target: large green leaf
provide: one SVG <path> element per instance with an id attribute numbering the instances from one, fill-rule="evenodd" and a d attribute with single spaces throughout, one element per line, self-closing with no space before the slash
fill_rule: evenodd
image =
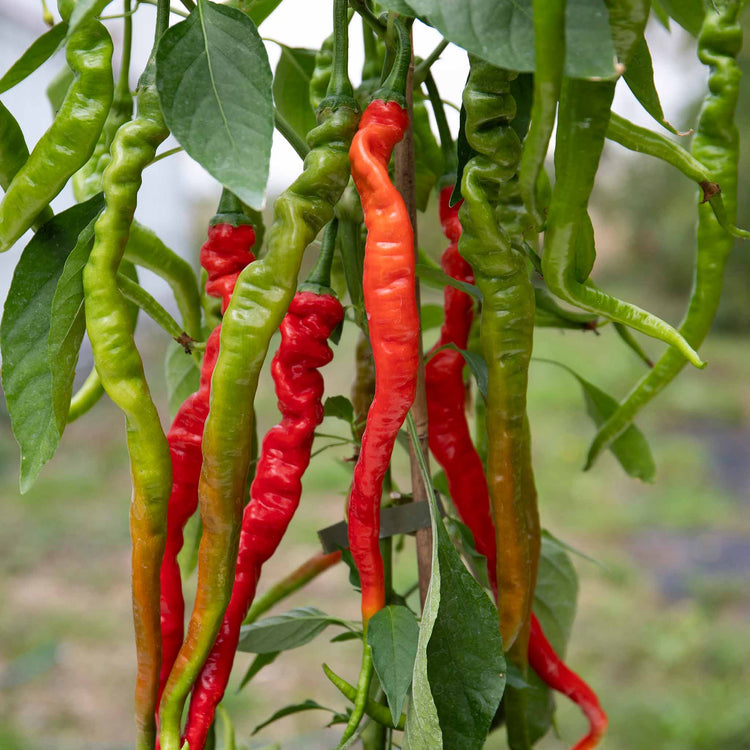
<path id="1" fill-rule="evenodd" d="M 79 242 L 79 237 L 92 223 L 103 207 L 103 196 L 99 195 L 59 214 L 42 226 L 24 250 L 15 271 L 0 326 L 0 344 L 3 353 L 2 382 L 14 434 L 21 450 L 20 490 L 24 493 L 30 488 L 43 465 L 54 455 L 65 425 L 66 411 L 63 417 L 55 411 L 55 402 L 60 402 L 60 396 L 53 397 L 53 377 L 49 356 L 62 356 L 74 365 L 80 338 L 56 338 L 56 352 L 48 352 L 48 342 L 52 321 L 53 301 L 66 261 Z M 60 368 L 57 373 L 56 384 L 73 382 Z M 91 243 L 91 235 L 87 233 L 82 242 Z"/>
<path id="2" fill-rule="evenodd" d="M 656 468 L 648 442 L 642 432 L 633 424 L 615 441 L 611 444 L 610 449 L 628 475 L 649 482 L 654 481 Z M 618 407 L 617 400 L 580 376 L 570 368 L 562 363 L 543 359 L 536 359 L 538 361 L 556 365 L 567 371 L 578 381 L 582 388 L 588 413 L 597 427 L 604 423 Z"/>
<path id="3" fill-rule="evenodd" d="M 524 72 L 534 71 L 534 40 L 532 14 L 532 0 L 409 0 L 408 5 L 449 40 L 497 66 Z M 566 19 L 566 36 L 569 50 L 566 60 L 566 75 L 578 78 L 609 78 L 615 75 L 615 52 L 610 33 L 607 9 L 603 0 L 568 0 Z M 387 0 L 382 5 L 393 7 Z"/>
<path id="4" fill-rule="evenodd" d="M 187 19 L 170 28 L 161 39 L 156 56 L 156 74 L 162 109 L 168 126 L 184 150 L 219 181 L 253 208 L 261 209 L 268 174 L 273 128 L 273 107 L 271 93 L 271 72 L 264 46 L 253 22 L 239 10 L 200 0 Z"/>
<path id="5" fill-rule="evenodd" d="M 309 84 L 315 64 L 315 51 L 302 48 L 292 48 L 282 45 L 280 58 L 275 71 L 273 82 L 273 94 L 277 110 L 298 135 L 304 139 L 307 133 L 316 126 L 317 122 L 309 97 Z"/>
<path id="6" fill-rule="evenodd" d="M 68 27 L 66 23 L 59 23 L 51 28 L 44 34 L 36 39 L 30 46 L 0 79 L 0 93 L 7 91 L 23 80 L 32 73 L 55 53 L 66 34 Z"/>
<path id="7" fill-rule="evenodd" d="M 389 605 L 375 614 L 368 623 L 367 640 L 371 648 L 374 667 L 387 698 L 394 724 L 398 724 L 404 702 L 411 684 L 419 632 L 419 626 L 413 613 L 404 606 Z"/>
<path id="8" fill-rule="evenodd" d="M 238 650 L 255 653 L 267 653 L 292 649 L 305 645 L 330 625 L 337 625 L 349 628 L 350 624 L 345 621 L 330 616 L 315 607 L 294 608 L 280 615 L 265 618 L 255 623 L 242 627 Z"/>

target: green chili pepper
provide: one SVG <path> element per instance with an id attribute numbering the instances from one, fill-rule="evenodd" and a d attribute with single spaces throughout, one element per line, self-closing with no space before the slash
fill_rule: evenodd
<path id="1" fill-rule="evenodd" d="M 138 668 L 136 687 L 137 748 L 153 748 L 155 740 L 155 719 L 161 655 L 160 617 L 160 567 L 165 545 L 167 504 L 171 488 L 171 461 L 167 442 L 144 375 L 142 362 L 134 343 L 127 305 L 118 287 L 117 270 L 125 251 L 144 169 L 153 159 L 158 145 L 169 135 L 161 111 L 154 79 L 153 54 L 138 86 L 136 119 L 119 128 L 112 144 L 112 160 L 104 173 L 103 184 L 106 206 L 96 223 L 94 247 L 83 273 L 87 328 L 96 366 L 106 392 L 124 413 L 126 418 L 133 487 L 131 510 L 131 532 L 133 544 L 133 600 Z M 156 40 L 168 25 L 169 3 L 160 2 L 157 13 Z"/>
<path id="2" fill-rule="evenodd" d="M 539 228 L 545 221 L 537 199 L 537 185 L 543 166 L 554 125 L 557 106 L 560 94 L 565 56 L 565 22 L 566 0 L 533 0 L 532 9 L 533 15 L 535 63 L 532 112 L 530 128 L 524 143 L 519 175 L 520 189 L 524 204 Z"/>
<path id="3" fill-rule="evenodd" d="M 66 48 L 66 59 L 77 78 L 70 87 L 63 103 L 51 126 L 39 140 L 29 157 L 13 178 L 0 205 L 0 252 L 9 249 L 22 234 L 31 227 L 37 217 L 60 191 L 68 180 L 88 159 L 93 151 L 111 105 L 113 94 L 113 82 L 111 65 L 112 41 L 105 27 L 96 20 L 83 22 L 69 38 Z"/>
<path id="4" fill-rule="evenodd" d="M 539 524 L 529 456 L 529 439 L 526 421 L 526 396 L 529 362 L 532 348 L 535 300 L 524 254 L 513 248 L 507 233 L 497 224 L 493 202 L 498 188 L 516 175 L 521 153 L 520 141 L 509 123 L 516 110 L 510 91 L 510 81 L 514 74 L 496 68 L 470 55 L 471 69 L 463 99 L 466 116 L 466 134 L 469 144 L 477 153 L 464 168 L 462 183 L 463 205 L 459 214 L 463 231 L 459 244 L 461 254 L 473 267 L 476 284 L 483 296 L 480 337 L 483 353 L 488 366 L 488 388 L 486 414 L 488 445 L 487 473 L 497 537 L 498 604 L 504 648 L 508 651 L 520 639 L 519 653 L 523 661 L 539 552 Z"/>
<path id="5" fill-rule="evenodd" d="M 180 746 L 180 723 L 184 702 L 213 644 L 231 594 L 250 455 L 252 408 L 258 378 L 272 335 L 277 330 L 294 295 L 303 252 L 324 225 L 333 218 L 333 209 L 349 179 L 348 145 L 357 127 L 358 116 L 347 74 L 346 3 L 336 0 L 334 7 L 334 27 L 337 33 L 332 78 L 318 113 L 320 125 L 307 135 L 311 150 L 305 160 L 305 171 L 274 203 L 275 220 L 266 237 L 266 256 L 248 266 L 240 275 L 223 320 L 220 351 L 212 380 L 211 407 L 204 431 L 203 444 L 204 458 L 199 489 L 201 515 L 203 522 L 196 601 L 186 636 L 162 695 L 161 712 L 161 750 L 177 750 Z"/>
<path id="6" fill-rule="evenodd" d="M 734 119 L 739 90 L 740 71 L 736 58 L 742 46 L 742 31 L 738 18 L 744 4 L 738 0 L 727 0 L 708 6 L 699 38 L 698 53 L 700 60 L 710 67 L 709 92 L 704 101 L 692 145 L 692 155 L 721 184 L 727 217 L 732 224 L 736 217 L 739 138 Z M 698 207 L 697 255 L 692 292 L 688 309 L 679 331 L 692 346 L 699 347 L 708 333 L 719 304 L 724 270 L 734 240 L 723 228 L 709 206 L 704 203 Z M 627 428 L 639 411 L 671 382 L 685 365 L 685 358 L 675 350 L 669 348 L 600 428 L 589 450 L 586 467 L 590 467 L 601 452 Z"/>
<path id="7" fill-rule="evenodd" d="M 592 190 L 606 131 L 615 82 L 588 81 L 565 78 L 562 89 L 555 155 L 555 171 L 558 176 L 551 197 L 542 263 L 543 276 L 550 290 L 560 298 L 583 309 L 622 323 L 673 346 L 697 367 L 706 366 L 681 334 L 664 321 L 632 304 L 614 298 L 600 290 L 586 279 L 594 258 L 593 237 L 587 212 L 588 201 Z M 591 248 L 587 256 L 580 248 Z"/>

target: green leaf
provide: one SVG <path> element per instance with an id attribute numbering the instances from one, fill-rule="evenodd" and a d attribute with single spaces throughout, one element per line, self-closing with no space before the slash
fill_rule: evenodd
<path id="1" fill-rule="evenodd" d="M 282 45 L 280 58 L 275 71 L 273 82 L 273 92 L 276 108 L 296 133 L 304 139 L 307 133 L 317 125 L 316 117 L 309 98 L 309 86 L 315 64 L 315 50 L 300 48 L 292 48 Z"/>
<path id="2" fill-rule="evenodd" d="M 255 623 L 242 627 L 238 650 L 255 653 L 265 653 L 289 650 L 304 645 L 313 639 L 330 625 L 337 625 L 349 628 L 351 626 L 347 622 L 330 616 L 315 607 L 294 608 L 280 615 L 265 618 Z"/>
<path id="3" fill-rule="evenodd" d="M 497 66 L 531 73 L 534 69 L 534 41 L 531 0 L 469 0 L 447 3 L 442 0 L 408 0 L 417 14 L 437 29 L 449 40 Z M 568 43 L 565 73 L 574 78 L 612 78 L 615 74 L 615 52 L 610 32 L 607 9 L 603 0 L 568 0 L 566 19 L 566 36 Z"/>
<path id="4" fill-rule="evenodd" d="M 666 120 L 658 93 L 655 87 L 653 65 L 649 49 L 645 38 L 641 38 L 627 66 L 623 77 L 631 91 L 636 98 L 653 119 L 672 133 L 678 134 L 677 130 Z"/>
<path id="5" fill-rule="evenodd" d="M 41 36 L 37 38 L 21 56 L 0 79 L 0 93 L 7 91 L 23 80 L 50 58 L 59 47 L 66 34 L 68 25 L 63 22 L 54 26 Z"/>
<path id="6" fill-rule="evenodd" d="M 347 423 L 348 425 L 352 425 L 354 420 L 354 412 L 352 403 L 349 399 L 342 395 L 337 395 L 326 398 L 324 405 L 324 417 L 331 417 L 339 419 Z"/>
<path id="7" fill-rule="evenodd" d="M 475 153 L 469 144 L 466 135 L 465 125 L 466 121 L 466 112 L 463 103 L 460 108 L 459 121 L 459 130 L 456 144 L 458 161 L 456 179 L 449 203 L 452 207 L 462 199 L 461 187 L 462 177 L 465 167 L 469 160 L 473 157 Z"/>
<path id="8" fill-rule="evenodd" d="M 703 22 L 704 14 L 704 8 L 702 0 L 659 0 L 660 6 L 681 26 L 694 36 L 698 36 Z"/>
<path id="9" fill-rule="evenodd" d="M 65 426 L 65 419 L 57 420 L 53 398 L 53 380 L 48 353 L 48 340 L 50 332 L 53 301 L 67 258 L 77 245 L 79 236 L 94 220 L 104 206 L 102 196 L 98 195 L 59 214 L 42 226 L 24 250 L 14 274 L 0 326 L 0 344 L 3 353 L 2 381 L 14 434 L 21 449 L 20 487 L 22 494 L 30 488 L 42 467 L 54 454 Z"/>
<path id="10" fill-rule="evenodd" d="M 421 307 L 420 317 L 422 330 L 425 331 L 441 327 L 444 320 L 444 310 L 442 305 L 430 304 L 423 304 Z"/>
<path id="11" fill-rule="evenodd" d="M 441 270 L 432 267 L 422 263 L 417 263 L 415 268 L 416 276 L 428 286 L 439 289 L 443 289 L 447 285 L 451 286 L 472 296 L 477 299 L 481 299 L 481 293 L 475 285 L 464 282 L 454 279 L 446 274 Z"/>
<path id="12" fill-rule="evenodd" d="M 368 623 L 367 632 L 367 641 L 371 648 L 374 667 L 387 698 L 394 724 L 398 724 L 404 702 L 411 684 L 419 634 L 419 626 L 413 613 L 407 607 L 389 605 L 375 614 Z"/>
<path id="13" fill-rule="evenodd" d="M 473 374 L 477 383 L 478 388 L 485 399 L 487 398 L 488 382 L 488 368 L 486 363 L 481 354 L 458 348 L 455 344 L 450 343 L 441 348 L 454 350 L 461 353 Z"/>
<path id="14" fill-rule="evenodd" d="M 642 432 L 633 424 L 616 440 L 611 444 L 610 449 L 628 475 L 650 483 L 655 477 L 655 465 L 648 442 Z M 564 369 L 577 379 L 583 390 L 588 414 L 592 419 L 597 427 L 604 423 L 617 408 L 618 404 L 617 400 L 580 376 L 567 366 L 561 363 L 544 359 L 536 359 L 538 361 L 556 365 Z"/>
<path id="15" fill-rule="evenodd" d="M 270 652 L 257 654 L 256 656 L 248 668 L 237 689 L 238 692 L 243 689 L 262 668 L 274 662 L 281 652 L 279 651 L 272 651 Z"/>
<path id="16" fill-rule="evenodd" d="M 222 750 L 236 750 L 236 744 L 235 731 L 230 717 L 226 710 L 221 705 L 217 705 L 217 714 L 220 718 L 222 730 Z"/>
<path id="17" fill-rule="evenodd" d="M 463 552 L 463 556 L 474 576 L 484 589 L 489 589 L 489 582 L 487 570 L 487 561 L 484 555 L 478 552 L 475 547 L 475 542 L 473 534 L 469 527 L 457 519 L 447 516 L 443 519 L 447 529 L 454 543 Z"/>
<path id="18" fill-rule="evenodd" d="M 163 114 L 170 129 L 184 150 L 220 182 L 253 208 L 261 209 L 268 174 L 273 128 L 273 107 L 271 93 L 271 72 L 264 46 L 252 21 L 239 10 L 200 0 L 186 20 L 171 27 L 161 39 L 156 56 L 156 75 Z"/>
<path id="19" fill-rule="evenodd" d="M 75 5 L 71 13 L 67 36 L 70 37 L 79 26 L 83 22 L 101 15 L 104 9 L 112 0 L 76 0 Z"/>
<path id="20" fill-rule="evenodd" d="M 258 26 L 279 6 L 282 0 L 232 0 L 226 4 L 230 7 L 236 8 L 244 13 Z"/>
<path id="21" fill-rule="evenodd" d="M 200 373 L 190 355 L 186 354 L 185 349 L 174 341 L 169 342 L 165 359 L 165 376 L 167 388 L 170 417 L 173 419 L 182 404 L 190 395 L 198 390 L 200 383 Z"/>
<path id="22" fill-rule="evenodd" d="M 60 108 L 70 86 L 74 79 L 74 74 L 66 64 L 50 82 L 46 89 L 46 94 L 52 109 L 53 116 L 56 116 Z"/>
<path id="23" fill-rule="evenodd" d="M 301 703 L 287 706 L 274 713 L 270 718 L 255 727 L 251 734 L 253 735 L 270 724 L 284 717 L 298 713 L 311 710 L 324 710 L 335 714 L 334 710 L 326 707 L 312 700 L 308 699 Z"/>

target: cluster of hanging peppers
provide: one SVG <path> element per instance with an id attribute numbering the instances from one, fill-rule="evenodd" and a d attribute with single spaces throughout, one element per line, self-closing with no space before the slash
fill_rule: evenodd
<path id="1" fill-rule="evenodd" d="M 128 77 L 132 24 L 131 0 L 125 0 L 124 41 L 120 79 L 112 81 L 112 40 L 102 24 L 70 0 L 60 0 L 60 14 L 74 29 L 66 39 L 66 60 L 74 76 L 53 124 L 30 153 L 12 114 L 0 103 L 0 252 L 31 228 L 57 226 L 49 204 L 71 179 L 77 203 L 97 212 L 84 232 L 91 247 L 79 278 L 95 368 L 70 402 L 66 422 L 82 417 L 105 392 L 125 415 L 133 488 L 131 510 L 133 605 L 137 659 L 135 710 L 138 750 L 203 750 L 232 673 L 242 627 L 346 556 L 343 549 L 317 556 L 256 599 L 262 567 L 278 548 L 301 500 L 302 480 L 324 412 L 324 375 L 345 320 L 359 326 L 352 404 L 353 469 L 346 507 L 348 547 L 361 589 L 362 665 L 355 687 L 325 667 L 328 677 L 352 702 L 339 747 L 350 747 L 360 735 L 365 715 L 391 732 L 410 722 L 388 712 L 373 687 L 375 662 L 367 628 L 395 596 L 388 575 L 390 548 L 381 533 L 381 507 L 395 495 L 391 458 L 407 415 L 425 406 L 426 444 L 445 475 L 451 503 L 486 562 L 487 583 L 496 605 L 502 648 L 520 683 L 507 683 L 497 718 L 504 718 L 512 750 L 530 748 L 540 736 L 529 717 L 529 680 L 532 673 L 579 706 L 590 727 L 574 749 L 596 748 L 608 723 L 595 692 L 555 654 L 534 608 L 542 536 L 534 477 L 527 395 L 535 326 L 590 330 L 610 321 L 626 343 L 639 352 L 629 327 L 660 340 L 670 347 L 601 426 L 589 453 L 589 464 L 629 426 L 635 415 L 689 363 L 704 366 L 697 352 L 717 310 L 723 272 L 736 230 L 738 135 L 732 117 L 738 100 L 741 0 L 717 0 L 706 7 L 698 55 L 710 69 L 709 94 L 701 110 L 691 152 L 610 112 L 616 79 L 588 80 L 566 76 L 566 0 L 533 0 L 535 77 L 497 66 L 470 52 L 458 148 L 453 140 L 430 67 L 441 51 L 413 67 L 410 20 L 392 12 L 378 19 L 368 2 L 333 0 L 333 31 L 316 56 L 309 90 L 318 125 L 295 144 L 304 155 L 304 170 L 273 204 L 273 223 L 262 242 L 256 215 L 225 187 L 199 256 L 205 276 L 203 307 L 193 270 L 133 218 L 144 171 L 168 135 L 154 69 L 157 44 L 169 26 L 169 2 L 157 0 L 155 48 L 137 86 L 135 118 Z M 695 285 L 686 316 L 678 328 L 598 288 L 590 278 L 596 251 L 588 206 L 605 138 L 668 161 L 701 186 Z M 133 336 L 139 308 L 161 324 L 192 359 L 196 390 L 183 401 L 165 435 Z M 413 207 L 424 209 L 433 186 L 438 188 L 438 216 L 448 245 L 440 258 L 444 318 L 437 341 L 422 361 Z M 650 2 L 606 0 L 620 73 L 642 49 Z M 270 367 L 281 417 L 257 446 L 254 401 L 261 370 L 275 332 L 281 337 Z M 180 563 L 186 524 L 200 513 L 197 590 L 188 624 Z M 182 318 L 182 326 L 137 284 L 136 265 L 155 271 L 170 283 Z M 362 83 L 356 92 L 347 77 L 350 10 L 362 16 L 365 52 Z M 417 149 L 432 165 L 410 189 L 394 155 L 411 128 Z M 477 440 L 471 439 L 465 365 L 474 356 L 486 369 L 486 393 L 475 397 Z M 304 282 L 298 284 L 303 255 L 323 229 L 318 259 Z M 349 317 L 333 289 L 338 251 L 349 298 Z M 555 180 L 552 189 L 543 166 L 556 121 Z M 439 147 L 429 126 L 428 99 L 441 136 Z M 205 295 L 221 301 L 211 316 Z M 3 368 L 3 380 L 12 406 L 13 390 Z"/>

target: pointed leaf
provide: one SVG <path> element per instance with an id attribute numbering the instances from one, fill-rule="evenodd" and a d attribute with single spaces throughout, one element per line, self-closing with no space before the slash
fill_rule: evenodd
<path id="1" fill-rule="evenodd" d="M 200 373 L 190 355 L 186 354 L 184 348 L 172 340 L 168 346 L 165 361 L 165 375 L 167 388 L 169 409 L 172 420 L 182 404 L 190 395 L 198 390 L 200 383 Z"/>
<path id="2" fill-rule="evenodd" d="M 68 25 L 63 22 L 54 26 L 34 41 L 0 79 L 0 93 L 7 91 L 23 80 L 50 58 L 59 47 L 66 34 Z"/>
<path id="3" fill-rule="evenodd" d="M 226 4 L 240 10 L 244 13 L 258 26 L 279 6 L 282 0 L 231 0 Z"/>
<path id="4" fill-rule="evenodd" d="M 398 724 L 404 702 L 411 684 L 419 632 L 419 626 L 413 613 L 407 607 L 390 605 L 377 612 L 368 623 L 367 632 L 367 640 L 372 649 L 374 667 L 387 698 L 394 724 Z"/>
<path id="5" fill-rule="evenodd" d="M 253 735 L 270 724 L 284 717 L 309 710 L 323 710 L 335 713 L 333 709 L 328 708 L 309 699 L 301 703 L 287 706 L 274 713 L 271 717 L 254 728 L 251 734 Z"/>
<path id="6" fill-rule="evenodd" d="M 274 662 L 281 652 L 277 651 L 272 651 L 270 652 L 257 654 L 256 656 L 248 668 L 239 685 L 237 691 L 238 692 L 243 689 L 262 668 Z"/>
<path id="7" fill-rule="evenodd" d="M 427 285 L 435 288 L 442 289 L 447 285 L 452 286 L 457 289 L 466 293 L 477 299 L 481 299 L 481 293 L 475 285 L 460 281 L 452 278 L 437 268 L 433 268 L 421 263 L 416 263 L 416 276 Z"/>
<path id="8" fill-rule="evenodd" d="M 316 117 L 309 98 L 309 86 L 315 64 L 315 50 L 282 46 L 281 53 L 275 72 L 273 82 L 273 91 L 276 108 L 296 133 L 304 139 L 307 133 L 317 125 Z"/>
<path id="9" fill-rule="evenodd" d="M 23 493 L 30 488 L 42 467 L 55 453 L 66 422 L 56 419 L 52 392 L 53 384 L 48 353 L 48 340 L 51 324 L 52 306 L 58 283 L 68 256 L 78 243 L 78 237 L 96 217 L 103 207 L 102 195 L 98 195 L 57 215 L 43 226 L 25 248 L 16 268 L 0 326 L 0 344 L 3 352 L 2 381 L 14 434 L 21 449 L 20 487 Z"/>
<path id="10" fill-rule="evenodd" d="M 694 36 L 698 36 L 703 21 L 704 13 L 704 6 L 702 0 L 659 0 L 661 7 L 681 26 Z"/>
<path id="11" fill-rule="evenodd" d="M 326 398 L 324 405 L 324 416 L 337 418 L 345 422 L 349 425 L 353 424 L 354 416 L 353 406 L 349 399 L 342 395 L 337 395 Z"/>
<path id="12" fill-rule="evenodd" d="M 76 0 L 75 5 L 71 13 L 68 31 L 69 38 L 73 33 L 83 22 L 101 15 L 104 9 L 112 0 Z"/>
<path id="13" fill-rule="evenodd" d="M 171 27 L 161 39 L 156 56 L 156 74 L 162 109 L 168 126 L 184 150 L 220 182 L 253 208 L 261 209 L 267 180 L 273 128 L 273 108 L 271 94 L 271 72 L 264 46 L 252 21 L 240 11 L 202 0 L 186 20 Z"/>
<path id="14" fill-rule="evenodd" d="M 347 622 L 330 616 L 315 607 L 294 608 L 280 615 L 265 618 L 255 623 L 242 627 L 238 650 L 255 653 L 267 653 L 275 651 L 283 651 L 299 647 L 309 642 L 330 625 L 349 627 Z"/>

